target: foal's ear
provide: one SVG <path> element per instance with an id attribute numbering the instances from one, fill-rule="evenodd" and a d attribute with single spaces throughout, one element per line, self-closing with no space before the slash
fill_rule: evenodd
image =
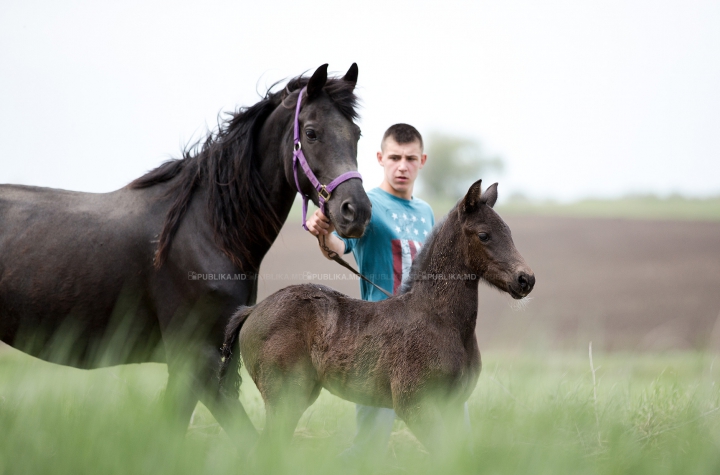
<path id="1" fill-rule="evenodd" d="M 356 63 L 353 63 L 343 78 L 343 80 L 352 84 L 354 89 L 356 82 L 357 84 L 358 74 L 358 67 Z"/>
<path id="2" fill-rule="evenodd" d="M 487 205 L 492 208 L 496 202 L 498 195 L 497 189 L 498 183 L 494 183 L 494 184 L 487 188 L 481 197 L 481 201 Z"/>
<path id="3" fill-rule="evenodd" d="M 318 96 L 321 92 L 327 81 L 327 76 L 328 64 L 326 63 L 321 66 L 314 72 L 309 81 L 307 85 L 307 90 L 308 98 L 311 99 Z"/>
<path id="4" fill-rule="evenodd" d="M 467 193 L 463 199 L 460 208 L 463 213 L 470 213 L 475 211 L 481 203 L 482 196 L 481 191 L 481 184 L 482 180 L 479 180 L 471 185 Z"/>

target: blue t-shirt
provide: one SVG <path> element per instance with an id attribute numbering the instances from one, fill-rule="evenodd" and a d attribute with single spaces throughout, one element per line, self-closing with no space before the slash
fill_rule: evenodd
<path id="1" fill-rule="evenodd" d="M 367 193 L 372 205 L 371 219 L 362 237 L 350 239 L 340 238 L 345 244 L 345 254 L 352 251 L 360 272 L 376 284 L 393 294 L 398 292 L 403 279 L 409 272 L 413 260 L 434 225 L 434 216 L 431 208 L 426 202 L 414 197 L 410 200 L 399 198 L 379 188 L 374 188 Z M 388 297 L 367 282 L 360 280 L 362 300 L 379 301 Z"/>

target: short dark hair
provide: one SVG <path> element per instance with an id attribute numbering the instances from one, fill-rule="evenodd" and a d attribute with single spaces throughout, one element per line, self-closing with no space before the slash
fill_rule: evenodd
<path id="1" fill-rule="evenodd" d="M 398 144 L 407 144 L 418 140 L 422 149 L 424 149 L 424 145 L 422 137 L 416 128 L 408 124 L 402 123 L 391 125 L 384 133 L 381 143 L 381 150 L 386 139 L 389 137 L 393 138 Z"/>

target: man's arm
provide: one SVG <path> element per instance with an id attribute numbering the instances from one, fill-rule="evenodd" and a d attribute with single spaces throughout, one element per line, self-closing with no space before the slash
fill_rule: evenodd
<path id="1" fill-rule="evenodd" d="M 332 234 L 334 227 L 327 217 L 322 213 L 320 209 L 318 209 L 306 220 L 306 225 L 310 233 L 319 238 L 318 243 L 322 238 L 323 235 L 325 239 L 325 246 L 340 255 L 343 255 L 345 251 L 345 243 L 340 239 L 336 235 Z M 325 257 L 330 259 L 327 252 L 321 246 L 321 250 Z"/>

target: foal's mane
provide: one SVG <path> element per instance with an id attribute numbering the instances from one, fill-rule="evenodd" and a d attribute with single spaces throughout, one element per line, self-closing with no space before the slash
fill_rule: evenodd
<path id="1" fill-rule="evenodd" d="M 260 173 L 261 158 L 258 151 L 260 130 L 267 118 L 286 96 L 305 87 L 310 79 L 305 76 L 299 76 L 288 81 L 284 90 L 270 92 L 277 83 L 271 86 L 261 100 L 251 107 L 243 107 L 235 112 L 227 113 L 228 118 L 218 124 L 218 131 L 209 131 L 205 139 L 184 147 L 182 158 L 170 160 L 127 185 L 132 189 L 147 188 L 180 177 L 164 196 L 174 199 L 164 221 L 154 262 L 156 268 L 160 267 L 166 259 L 173 238 L 198 187 L 206 185 L 208 192 L 208 218 L 218 246 L 238 268 L 245 270 L 243 261 L 256 270 L 261 262 L 251 254 L 249 244 L 256 242 L 272 243 L 283 224 L 269 200 Z M 354 84 L 337 78 L 329 78 L 323 88 L 339 111 L 351 121 L 357 118 L 357 98 L 353 92 Z"/>
<path id="2" fill-rule="evenodd" d="M 435 224 L 429 235 L 426 239 L 420 251 L 416 256 L 412 263 L 407 279 L 403 281 L 398 293 L 403 294 L 411 290 L 414 284 L 421 275 L 421 272 L 429 266 L 429 257 L 432 253 L 432 250 L 449 216 L 457 213 L 458 204 L 456 204 L 444 217 Z"/>

